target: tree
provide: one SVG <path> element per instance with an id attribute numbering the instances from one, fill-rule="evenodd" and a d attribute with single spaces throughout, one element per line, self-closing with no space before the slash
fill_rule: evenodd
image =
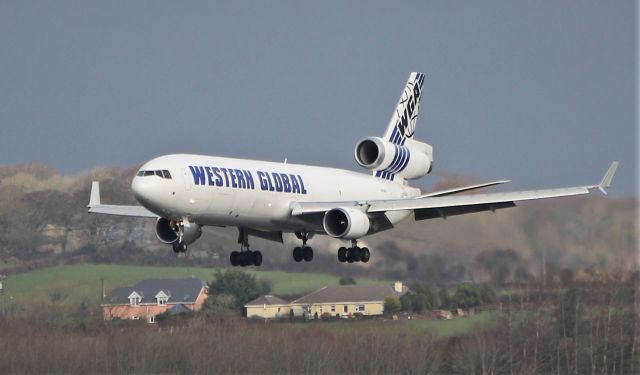
<path id="1" fill-rule="evenodd" d="M 476 256 L 476 262 L 488 272 L 494 285 L 501 286 L 505 284 L 511 276 L 516 268 L 521 264 L 521 259 L 518 253 L 512 249 L 494 249 L 485 251 Z"/>
<path id="2" fill-rule="evenodd" d="M 352 277 L 348 276 L 344 276 L 339 279 L 339 285 L 353 285 L 357 284 L 355 279 Z"/>
<path id="3" fill-rule="evenodd" d="M 444 309 L 448 308 L 450 307 L 452 303 L 451 298 L 447 290 L 444 286 L 439 289 L 438 294 L 438 295 L 440 302 L 439 308 Z"/>
<path id="4" fill-rule="evenodd" d="M 491 285 L 487 283 L 484 283 L 480 285 L 479 290 L 479 302 L 483 304 L 488 304 L 495 303 L 497 300 L 497 296 L 495 291 L 491 286 Z"/>
<path id="5" fill-rule="evenodd" d="M 387 313 L 391 313 L 399 311 L 401 307 L 400 300 L 396 297 L 390 296 L 385 298 L 384 303 L 384 312 Z"/>
<path id="6" fill-rule="evenodd" d="M 413 308 L 412 304 L 412 300 L 409 293 L 405 293 L 407 294 L 402 295 L 399 300 L 401 305 L 401 310 L 404 311 L 411 311 Z"/>
<path id="7" fill-rule="evenodd" d="M 259 283 L 254 276 L 247 273 L 241 270 L 234 269 L 230 269 L 226 271 L 217 271 L 214 276 L 215 278 L 209 285 L 210 294 L 227 294 L 235 298 L 235 307 L 241 309 L 245 304 L 261 295 L 270 293 L 269 283 Z"/>
<path id="8" fill-rule="evenodd" d="M 461 308 L 466 308 L 473 307 L 477 306 L 480 302 L 480 298 L 478 288 L 475 284 L 467 282 L 459 285 L 454 295 L 453 299 L 456 305 Z"/>
<path id="9" fill-rule="evenodd" d="M 427 295 L 420 293 L 411 294 L 411 296 L 410 297 L 412 301 L 412 308 L 414 312 L 421 312 L 430 307 L 430 302 L 427 296 Z"/>

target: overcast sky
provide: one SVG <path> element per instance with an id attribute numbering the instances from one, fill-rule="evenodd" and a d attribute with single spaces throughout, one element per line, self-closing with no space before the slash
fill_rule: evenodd
<path id="1" fill-rule="evenodd" d="M 624 196 L 636 192 L 637 156 L 637 9 L 634 1 L 417 1 L 413 2 L 377 1 L 254 1 L 0 1 L 0 165 L 39 161 L 71 174 L 100 165 L 127 167 L 166 153 L 186 152 L 314 164 L 360 170 L 353 158 L 353 147 L 361 137 L 382 135 L 410 71 L 421 71 L 427 75 L 415 137 L 435 146 L 434 172 L 474 176 L 484 180 L 512 178 L 511 188 L 537 188 L 597 183 L 613 159 L 621 162 L 611 193 Z M 437 175 L 423 179 L 417 184 L 427 188 L 443 178 Z"/>

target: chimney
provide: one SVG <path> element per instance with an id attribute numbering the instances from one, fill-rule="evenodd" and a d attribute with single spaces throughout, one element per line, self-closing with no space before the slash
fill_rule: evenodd
<path id="1" fill-rule="evenodd" d="M 394 288 L 395 292 L 400 293 L 402 293 L 403 289 L 403 283 L 400 281 L 396 281 L 394 284 Z"/>

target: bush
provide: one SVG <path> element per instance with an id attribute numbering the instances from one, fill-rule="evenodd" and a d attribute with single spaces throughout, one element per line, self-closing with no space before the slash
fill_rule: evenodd
<path id="1" fill-rule="evenodd" d="M 354 278 L 349 276 L 344 276 L 346 277 L 341 277 L 339 280 L 339 285 L 353 285 L 357 284 L 355 279 Z"/>
<path id="2" fill-rule="evenodd" d="M 391 313 L 396 312 L 400 310 L 401 306 L 399 299 L 396 297 L 390 296 L 385 298 L 384 303 L 384 312 L 387 313 Z"/>

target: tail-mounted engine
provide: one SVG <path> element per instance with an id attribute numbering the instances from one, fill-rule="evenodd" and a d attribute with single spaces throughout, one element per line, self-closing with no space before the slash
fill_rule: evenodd
<path id="1" fill-rule="evenodd" d="M 163 218 L 159 218 L 156 223 L 156 237 L 162 242 L 168 244 L 172 244 L 180 240 L 186 244 L 189 244 L 194 242 L 202 235 L 201 225 L 173 221 Z"/>
<path id="2" fill-rule="evenodd" d="M 365 235 L 369 232 L 370 225 L 370 221 L 367 215 L 358 209 L 348 207 L 344 208 L 336 208 L 326 212 L 323 219 L 323 226 L 326 233 L 331 236 L 336 238 L 351 239 L 357 239 Z"/>
<path id="3" fill-rule="evenodd" d="M 432 146 L 427 144 L 409 139 L 402 145 L 393 144 L 379 137 L 368 137 L 359 142 L 356 146 L 355 151 L 355 158 L 359 165 L 365 168 L 377 171 L 383 174 L 398 176 L 407 179 L 416 179 L 422 177 L 431 172 L 433 159 L 433 155 Z"/>

